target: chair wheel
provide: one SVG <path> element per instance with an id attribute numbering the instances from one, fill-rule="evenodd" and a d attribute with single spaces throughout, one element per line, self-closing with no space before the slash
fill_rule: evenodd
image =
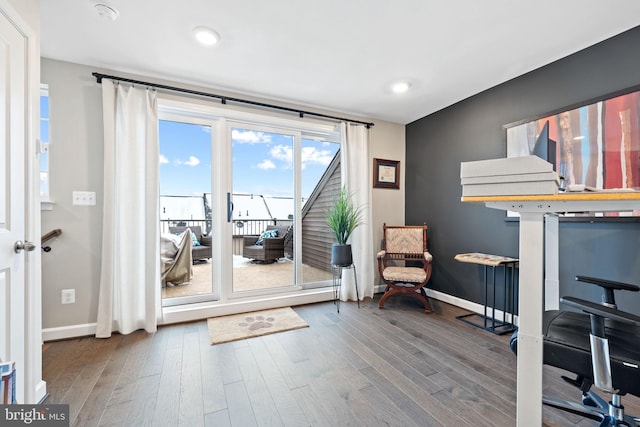
<path id="1" fill-rule="evenodd" d="M 583 405 L 593 407 L 597 407 L 597 405 L 596 403 L 591 397 L 587 395 L 583 395 L 582 399 L 582 403 Z"/>

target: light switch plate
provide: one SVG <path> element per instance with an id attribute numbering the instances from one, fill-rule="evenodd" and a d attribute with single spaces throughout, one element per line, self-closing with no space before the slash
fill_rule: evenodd
<path id="1" fill-rule="evenodd" d="M 96 193 L 87 191 L 72 191 L 72 201 L 73 205 L 79 205 L 92 206 L 96 205 Z"/>
<path id="2" fill-rule="evenodd" d="M 75 303 L 75 289 L 63 289 L 61 292 L 61 303 L 64 304 L 71 304 Z"/>

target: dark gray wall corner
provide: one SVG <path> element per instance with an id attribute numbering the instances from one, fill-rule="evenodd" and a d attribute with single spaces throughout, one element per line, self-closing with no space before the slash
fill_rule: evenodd
<path id="1" fill-rule="evenodd" d="M 504 221 L 504 212 L 461 202 L 460 162 L 507 156 L 504 125 L 525 119 L 534 118 L 632 87 L 640 84 L 640 56 L 635 54 L 640 43 L 640 26 L 534 71 L 495 87 L 407 125 L 406 132 L 406 224 L 420 224 L 426 220 L 429 227 L 430 250 L 434 256 L 434 267 L 431 284 L 433 289 L 471 301 L 482 302 L 481 267 L 454 261 L 455 254 L 465 252 L 482 252 L 518 257 L 518 223 Z M 561 294 L 579 294 L 600 300 L 591 284 L 580 286 L 573 279 L 576 274 L 591 275 L 640 284 L 640 223 L 574 223 L 562 222 L 560 226 L 560 272 Z M 640 294 L 619 299 L 620 307 L 640 314 Z"/>

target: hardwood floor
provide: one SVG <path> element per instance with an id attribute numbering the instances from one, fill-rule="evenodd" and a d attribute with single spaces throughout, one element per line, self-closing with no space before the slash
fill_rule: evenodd
<path id="1" fill-rule="evenodd" d="M 43 373 L 50 395 L 46 403 L 70 403 L 71 425 L 82 426 L 290 426 L 515 426 L 516 359 L 508 347 L 508 335 L 496 336 L 455 319 L 464 310 L 433 300 L 434 313 L 426 315 L 417 299 L 402 297 L 390 299 L 383 311 L 377 308 L 378 295 L 374 301 L 365 301 L 358 310 L 356 303 L 341 303 L 339 315 L 331 302 L 295 307 L 295 311 L 310 324 L 307 328 L 213 346 L 209 344 L 206 321 L 164 326 L 154 334 L 138 332 L 125 336 L 115 335 L 109 339 L 82 338 L 45 344 L 43 352 Z M 546 426 L 594 425 L 598 423 L 544 406 L 543 415 Z M 545 367 L 544 393 L 575 398 L 575 390 L 560 380 L 558 371 Z M 623 400 L 628 413 L 640 414 L 640 399 L 626 396 Z"/>

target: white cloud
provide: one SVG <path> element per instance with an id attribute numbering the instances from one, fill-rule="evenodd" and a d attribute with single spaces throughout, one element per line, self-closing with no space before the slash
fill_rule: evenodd
<path id="1" fill-rule="evenodd" d="M 270 155 L 274 158 L 281 161 L 291 164 L 293 156 L 292 147 L 287 145 L 277 145 L 270 149 Z"/>
<path id="2" fill-rule="evenodd" d="M 250 144 L 265 143 L 271 143 L 271 135 L 260 132 L 249 130 L 244 130 L 232 129 L 232 138 L 233 142 L 241 143 L 242 144 L 246 143 Z"/>
<path id="3" fill-rule="evenodd" d="M 309 164 L 317 164 L 327 166 L 333 158 L 333 156 L 330 150 L 319 150 L 314 147 L 303 147 L 301 151 L 302 169 L 303 169 Z M 290 168 L 292 164 L 293 154 L 292 146 L 287 145 L 278 145 L 271 148 L 270 154 L 273 158 L 285 163 L 285 168 Z"/>
<path id="4" fill-rule="evenodd" d="M 319 150 L 314 147 L 303 147 L 301 152 L 302 162 L 302 167 L 309 163 L 322 165 L 326 166 L 330 163 L 333 158 L 331 151 L 327 150 Z"/>
<path id="5" fill-rule="evenodd" d="M 160 154 L 159 159 L 159 163 L 162 164 L 168 164 L 169 162 L 169 161 L 165 155 Z"/>
<path id="6" fill-rule="evenodd" d="M 275 169 L 276 167 L 274 163 L 270 160 L 269 159 L 265 159 L 260 163 L 256 166 L 260 169 L 264 170 Z"/>
<path id="7" fill-rule="evenodd" d="M 200 161 L 197 157 L 193 156 L 190 156 L 188 161 L 177 160 L 176 163 L 179 165 L 184 165 L 193 167 L 198 165 L 199 163 L 200 165 Z"/>

